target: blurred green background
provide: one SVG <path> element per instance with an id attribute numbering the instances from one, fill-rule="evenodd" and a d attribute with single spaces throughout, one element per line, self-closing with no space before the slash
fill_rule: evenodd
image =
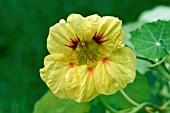
<path id="1" fill-rule="evenodd" d="M 39 73 L 39 69 L 43 67 L 43 61 L 44 57 L 48 54 L 46 47 L 46 40 L 48 35 L 49 27 L 53 25 L 61 19 L 63 18 L 65 19 L 71 13 L 78 13 L 84 16 L 96 13 L 101 16 L 108 15 L 112 15 L 118 17 L 123 20 L 124 25 L 129 22 L 136 21 L 141 13 L 145 10 L 149 10 L 158 5 L 170 5 L 170 0 L 43 0 L 6 0 L 1 0 L 0 3 L 0 113 L 30 113 L 33 111 L 35 102 L 41 98 L 43 94 L 47 91 L 47 87 L 40 78 Z"/>

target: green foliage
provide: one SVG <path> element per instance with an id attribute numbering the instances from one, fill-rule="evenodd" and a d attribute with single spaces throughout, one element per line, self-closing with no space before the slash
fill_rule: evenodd
<path id="1" fill-rule="evenodd" d="M 136 77 L 134 83 L 130 84 L 124 89 L 123 89 L 126 94 L 132 99 L 136 102 L 139 103 L 140 103 L 148 99 L 149 97 L 150 99 L 151 94 L 151 90 L 148 84 L 148 82 L 145 76 L 137 72 Z M 128 100 L 124 98 L 121 92 L 117 92 L 117 93 L 112 95 L 106 96 L 103 95 L 103 98 L 110 104 L 114 106 L 115 106 L 115 108 L 121 109 L 130 108 L 128 107 L 133 107 L 134 105 L 128 101 Z"/>
<path id="2" fill-rule="evenodd" d="M 105 113 L 105 109 L 103 105 L 99 102 L 95 100 L 93 102 L 92 100 L 91 108 L 89 113 Z"/>
<path id="3" fill-rule="evenodd" d="M 90 109 L 91 105 L 91 103 L 78 103 L 72 100 L 66 99 L 61 99 L 57 97 L 50 91 L 48 91 L 42 98 L 42 99 L 37 102 L 35 106 L 34 112 L 32 113 L 88 113 Z"/>
<path id="4" fill-rule="evenodd" d="M 154 0 L 121 0 L 94 0 L 90 1 L 84 0 L 48 0 L 50 1 L 34 0 L 25 1 L 19 0 L 0 0 L 0 15 L 1 19 L 0 24 L 0 73 L 0 113 L 31 113 L 34 105 L 36 101 L 40 99 L 42 95 L 47 91 L 47 87 L 39 77 L 39 69 L 43 67 L 43 58 L 48 54 L 46 48 L 46 41 L 48 34 L 49 27 L 53 25 L 57 22 L 62 18 L 66 18 L 70 13 L 79 13 L 85 16 L 96 13 L 102 16 L 105 15 L 111 15 L 116 16 L 123 20 L 123 24 L 127 23 L 131 21 L 136 21 L 141 12 L 145 10 L 150 9 L 157 5 L 170 5 L 170 0 L 160 0 L 162 1 Z M 96 113 L 104 111 L 103 106 L 98 102 L 94 102 L 90 112 L 96 112 Z M 161 43 L 166 47 L 167 47 L 165 43 Z M 141 63 L 136 66 L 140 67 Z M 158 80 L 155 84 L 159 84 Z M 140 27 L 137 24 L 136 27 Z M 132 25 L 130 28 L 134 28 Z M 128 31 L 126 34 L 130 32 Z M 122 96 L 119 97 L 122 98 Z"/>
<path id="5" fill-rule="evenodd" d="M 133 32 L 132 33 L 132 42 L 135 47 L 136 52 L 140 54 L 146 58 L 153 60 L 157 58 L 161 58 L 168 54 L 169 49 L 170 45 L 170 27 L 170 21 L 156 21 L 158 22 L 144 24 L 141 28 Z"/>
<path id="6" fill-rule="evenodd" d="M 166 61 L 169 65 L 170 64 L 170 53 L 166 59 Z"/>
<path id="7" fill-rule="evenodd" d="M 134 83 L 128 85 L 124 90 L 127 94 L 131 98 L 138 103 L 140 103 L 148 99 L 149 97 L 150 99 L 151 93 L 151 89 L 148 83 L 146 76 L 141 74 L 137 72 L 136 75 L 136 77 Z"/>
<path id="8" fill-rule="evenodd" d="M 139 27 L 144 22 L 140 21 L 137 23 L 129 24 L 128 26 L 124 26 L 125 30 L 125 31 L 128 35 L 128 40 L 124 41 L 125 45 L 129 46 L 130 47 L 135 48 L 135 52 L 137 53 L 137 66 L 137 70 L 141 71 L 143 71 L 141 75 L 138 71 L 137 71 L 136 78 L 134 82 L 135 83 L 129 84 L 124 90 L 120 91 L 115 94 L 107 96 L 105 95 L 100 95 L 103 99 L 99 101 L 96 99 L 89 103 L 89 109 L 91 109 L 86 112 L 94 113 L 92 112 L 101 113 L 106 113 L 109 111 L 115 112 L 115 110 L 110 110 L 113 108 L 119 110 L 125 110 L 125 112 L 135 113 L 139 112 L 140 113 L 150 112 L 156 110 L 160 112 L 161 113 L 168 113 L 168 111 L 170 104 L 170 99 L 169 95 L 170 87 L 168 80 L 169 80 L 170 74 L 168 67 L 164 64 L 167 64 L 169 67 L 168 61 L 169 63 L 169 56 L 167 57 L 163 57 L 169 54 L 170 42 L 170 32 L 169 21 L 160 21 L 159 19 L 159 21 L 151 23 L 144 24 L 141 28 L 137 30 L 132 32 L 132 36 L 130 41 L 130 31 L 134 30 L 134 29 Z M 47 106 L 52 110 L 55 109 L 59 109 L 63 107 L 57 107 L 51 108 L 51 106 Z M 42 106 L 39 106 L 39 103 L 37 103 L 35 107 L 35 112 L 37 108 L 37 106 L 42 109 Z M 57 105 L 60 103 L 49 103 L 48 105 L 55 104 L 53 105 Z M 73 105 L 71 104 L 67 104 L 66 107 L 68 107 L 68 108 Z M 154 59 L 163 59 L 161 62 Z M 148 68 L 151 64 L 153 68 Z M 39 102 L 45 103 L 47 103 L 41 100 Z M 54 112 L 58 113 L 58 111 L 51 111 Z M 153 63 L 155 63 L 158 65 L 153 65 Z M 109 106 L 106 104 L 108 104 L 112 107 L 107 107 Z M 143 57 L 139 57 L 138 55 L 140 55 Z M 144 103 L 147 102 L 149 103 Z M 145 107 L 148 106 L 147 108 Z M 64 109 L 67 110 L 66 108 Z M 45 111 L 44 109 L 43 112 Z"/>

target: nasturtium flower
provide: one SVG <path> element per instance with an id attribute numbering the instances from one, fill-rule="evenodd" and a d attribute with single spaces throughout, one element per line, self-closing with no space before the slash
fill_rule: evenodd
<path id="1" fill-rule="evenodd" d="M 74 100 L 78 102 L 87 102 L 91 100 L 100 94 L 108 95 L 113 94 L 122 89 L 126 87 L 128 83 L 133 83 L 135 76 L 135 67 L 136 59 L 135 55 L 132 50 L 126 47 L 122 43 L 124 36 L 124 32 L 122 28 L 122 21 L 117 18 L 111 16 L 107 16 L 101 17 L 96 14 L 86 17 L 85 18 L 78 14 L 72 14 L 68 16 L 67 21 L 62 19 L 56 24 L 50 28 L 49 35 L 47 39 L 47 47 L 50 55 L 46 56 L 44 62 L 45 67 L 40 70 L 40 75 L 42 79 L 57 97 L 64 98 L 69 98 Z"/>

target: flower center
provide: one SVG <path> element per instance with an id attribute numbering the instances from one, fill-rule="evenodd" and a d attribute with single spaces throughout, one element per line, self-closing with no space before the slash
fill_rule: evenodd
<path id="1" fill-rule="evenodd" d="M 79 60 L 79 64 L 81 65 L 84 64 L 88 64 L 92 62 L 97 61 L 98 55 L 100 54 L 97 49 L 94 41 L 87 42 L 83 41 L 82 41 L 78 43 L 76 48 L 75 51 L 77 51 L 78 54 L 77 59 Z"/>
<path id="2" fill-rule="evenodd" d="M 102 58 L 102 54 L 99 52 L 99 48 L 101 48 L 102 44 L 103 43 L 107 41 L 107 40 L 104 39 L 103 34 L 99 35 L 100 34 L 95 33 L 93 37 L 92 36 L 92 40 L 87 42 L 88 41 L 80 40 L 77 36 L 77 38 L 73 40 L 74 39 L 70 39 L 71 41 L 70 40 L 70 45 L 65 45 L 70 48 L 77 53 L 77 58 L 79 62 L 79 65 L 87 64 L 88 65 L 92 64 L 92 63 L 97 61 L 101 59 Z"/>

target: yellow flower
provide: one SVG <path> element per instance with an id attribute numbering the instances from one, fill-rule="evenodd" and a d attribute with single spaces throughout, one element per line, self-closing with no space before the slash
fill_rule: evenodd
<path id="1" fill-rule="evenodd" d="M 68 16 L 67 21 L 61 19 L 60 22 L 51 27 L 47 41 L 47 47 L 50 55 L 46 56 L 44 62 L 45 67 L 42 69 L 40 69 L 40 74 L 42 79 L 52 91 L 55 95 L 61 98 L 70 98 L 78 102 L 87 102 L 91 100 L 100 94 L 108 95 L 113 94 L 123 88 L 129 83 L 133 82 L 135 77 L 135 63 L 136 58 L 134 53 L 130 49 L 125 47 L 122 43 L 124 36 L 124 32 L 122 28 L 122 21 L 117 18 L 109 16 L 100 17 L 97 14 L 86 17 L 85 18 L 78 14 L 72 14 Z"/>

